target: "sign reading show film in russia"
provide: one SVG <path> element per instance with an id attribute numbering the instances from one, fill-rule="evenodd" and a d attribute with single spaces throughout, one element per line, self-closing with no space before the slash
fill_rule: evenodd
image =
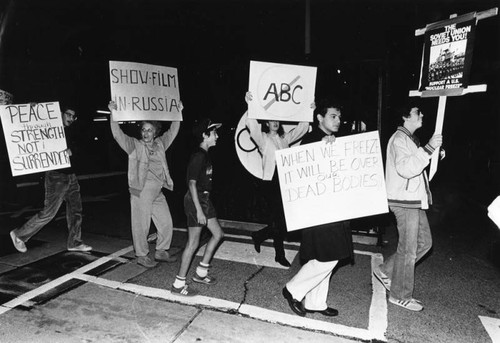
<path id="1" fill-rule="evenodd" d="M 388 212 L 388 207 L 380 144 L 378 131 L 370 132 L 337 138 L 334 143 L 318 142 L 276 151 L 276 161 L 286 222 L 288 231 L 293 231 L 317 225 Z"/>
<path id="2" fill-rule="evenodd" d="M 176 68 L 159 66 L 130 62 L 109 61 L 110 71 L 111 99 L 117 103 L 117 110 L 115 113 L 115 119 L 122 121 L 145 120 L 176 121 L 182 120 L 182 114 L 180 110 L 180 100 L 178 76 Z"/>
<path id="3" fill-rule="evenodd" d="M 70 161 L 65 151 L 67 147 L 64 129 L 59 104 L 58 102 L 50 102 L 48 103 L 12 105 L 4 105 L 0 106 L 0 114 L 9 157 L 12 175 L 17 176 L 70 167 Z"/>
<path id="4" fill-rule="evenodd" d="M 249 102 L 248 111 L 249 118 L 257 119 L 287 121 L 312 121 L 313 113 L 311 106 L 314 100 L 317 67 L 311 67 L 270 63 L 264 62 L 250 61 L 249 91 L 252 93 L 253 100 Z"/>
<path id="5" fill-rule="evenodd" d="M 437 93 L 440 95 L 459 95 L 459 89 L 467 88 L 469 81 L 470 69 L 472 61 L 473 44 L 476 24 L 475 12 L 466 15 L 430 24 L 426 27 L 424 48 L 422 62 L 422 70 L 419 90 Z"/>

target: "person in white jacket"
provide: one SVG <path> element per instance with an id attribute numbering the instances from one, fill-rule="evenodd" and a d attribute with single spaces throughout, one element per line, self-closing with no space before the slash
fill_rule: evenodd
<path id="1" fill-rule="evenodd" d="M 403 125 L 399 127 L 389 140 L 387 148 L 386 169 L 386 184 L 389 208 L 395 215 L 399 237 L 397 249 L 380 267 L 374 270 L 374 274 L 390 293 L 389 301 L 394 304 L 413 311 L 420 311 L 424 308 L 420 301 L 413 299 L 414 281 L 414 265 L 432 248 L 432 237 L 425 210 L 429 208 L 432 201 L 427 175 L 424 169 L 428 166 L 432 153 L 442 145 L 442 135 L 434 134 L 426 145 L 422 147 L 414 133 L 423 125 L 423 113 L 416 106 L 402 113 Z"/>

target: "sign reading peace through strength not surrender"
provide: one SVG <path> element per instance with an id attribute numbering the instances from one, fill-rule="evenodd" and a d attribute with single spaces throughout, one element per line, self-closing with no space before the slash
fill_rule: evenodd
<path id="1" fill-rule="evenodd" d="M 17 176 L 70 167 L 69 157 L 65 151 L 67 147 L 64 128 L 61 117 L 60 107 L 58 102 L 48 102 L 48 103 L 8 105 L 4 105 L 0 106 L 0 114 L 11 167 L 12 175 Z"/>

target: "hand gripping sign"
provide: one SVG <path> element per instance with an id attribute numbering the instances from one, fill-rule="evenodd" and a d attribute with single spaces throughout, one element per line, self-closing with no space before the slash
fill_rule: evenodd
<path id="1" fill-rule="evenodd" d="M 317 67 L 311 67 L 252 61 L 250 63 L 249 90 L 252 93 L 253 101 L 249 102 L 249 118 L 270 120 L 287 121 L 311 121 L 313 110 L 310 105 L 314 102 L 316 75 Z"/>

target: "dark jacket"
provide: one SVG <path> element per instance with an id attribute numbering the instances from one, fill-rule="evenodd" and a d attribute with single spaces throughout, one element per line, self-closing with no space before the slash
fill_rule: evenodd
<path id="1" fill-rule="evenodd" d="M 352 236 L 348 220 L 310 227 L 302 230 L 302 237 L 300 249 L 300 257 L 303 262 L 314 259 L 324 262 L 347 259 L 353 259 L 354 256 L 353 251 Z M 326 134 L 316 126 L 313 130 L 305 135 L 302 140 L 301 145 L 321 141 Z"/>

